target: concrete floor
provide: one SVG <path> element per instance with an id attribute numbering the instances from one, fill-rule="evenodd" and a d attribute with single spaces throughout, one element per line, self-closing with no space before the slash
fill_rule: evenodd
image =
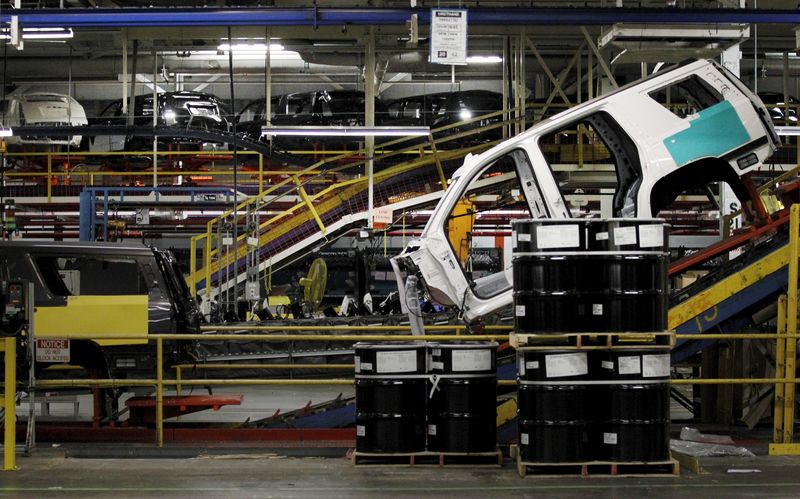
<path id="1" fill-rule="evenodd" d="M 520 479 L 510 460 L 502 467 L 445 467 L 353 466 L 343 454 L 337 457 L 282 457 L 256 449 L 230 449 L 195 458 L 117 459 L 79 459 L 66 457 L 65 448 L 39 448 L 33 457 L 19 457 L 17 472 L 0 472 L 0 497 L 164 497 L 275 497 L 284 498 L 307 497 L 319 498 L 432 497 L 476 498 L 493 497 L 599 497 L 632 498 L 743 497 L 796 498 L 800 493 L 800 457 L 711 458 L 701 461 L 709 474 L 695 475 L 685 470 L 680 477 L 648 478 L 594 478 L 562 477 L 554 479 L 532 478 Z"/>

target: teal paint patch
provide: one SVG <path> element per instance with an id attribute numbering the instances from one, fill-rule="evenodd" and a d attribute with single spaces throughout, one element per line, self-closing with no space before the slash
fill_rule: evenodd
<path id="1" fill-rule="evenodd" d="M 679 168 L 698 159 L 706 157 L 717 157 L 749 141 L 749 135 L 743 125 L 732 105 L 727 101 L 723 101 L 717 104 L 699 112 L 698 117 L 691 121 L 689 128 L 667 138 L 663 142 Z"/>

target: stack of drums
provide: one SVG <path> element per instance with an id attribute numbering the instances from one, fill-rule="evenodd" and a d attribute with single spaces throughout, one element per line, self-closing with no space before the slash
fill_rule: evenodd
<path id="1" fill-rule="evenodd" d="M 513 254 L 513 273 L 515 308 L 515 333 L 613 332 L 649 332 L 665 330 L 667 322 L 667 274 L 668 250 L 666 233 L 667 227 L 663 220 L 601 219 L 543 220 L 520 220 L 513 223 L 516 245 Z"/>
<path id="2" fill-rule="evenodd" d="M 496 450 L 496 357 L 497 343 L 475 342 L 455 343 L 401 343 L 385 344 L 358 343 L 354 346 L 356 381 L 356 451 L 363 453 L 414 453 L 426 450 L 443 453 L 467 453 L 492 452 Z"/>
<path id="3" fill-rule="evenodd" d="M 513 254 L 515 317 L 515 333 L 538 335 L 540 339 L 556 333 L 620 333 L 664 332 L 667 326 L 667 268 L 668 258 L 667 225 L 660 219 L 569 219 L 516 221 L 513 225 L 515 248 Z M 667 347 L 637 350 L 572 350 L 554 347 L 520 348 L 518 355 L 520 448 L 521 459 L 532 462 L 576 462 L 593 460 L 648 461 L 668 459 L 669 402 L 669 352 Z"/>
<path id="4" fill-rule="evenodd" d="M 669 457 L 670 402 L 670 353 L 667 349 L 635 349 L 598 351 L 603 380 L 607 383 L 598 386 L 598 408 L 600 412 L 597 435 L 599 458 L 614 461 L 663 461 Z"/>
<path id="5" fill-rule="evenodd" d="M 358 343 L 354 345 L 355 357 L 356 419 L 356 451 L 369 453 L 406 452 L 425 451 L 425 429 L 427 392 L 425 371 L 426 367 L 425 345 L 420 343 L 390 344 L 378 344 Z"/>
<path id="6" fill-rule="evenodd" d="M 593 412 L 590 401 L 593 392 L 592 387 L 588 382 L 595 377 L 595 369 L 590 369 L 588 352 L 571 350 L 520 350 L 518 352 L 518 392 L 520 456 L 522 460 L 533 462 L 575 462 L 592 460 L 595 454 L 589 435 Z"/>
<path id="7" fill-rule="evenodd" d="M 496 450 L 496 357 L 497 343 L 474 343 L 429 343 L 428 348 L 429 398 L 428 403 L 427 434 L 428 450 L 436 452 L 457 452 L 461 453 L 490 452 Z"/>

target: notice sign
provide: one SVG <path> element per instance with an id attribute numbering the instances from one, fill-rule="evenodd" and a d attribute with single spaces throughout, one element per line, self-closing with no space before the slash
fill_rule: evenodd
<path id="1" fill-rule="evenodd" d="M 35 356 L 37 362 L 69 363 L 70 359 L 70 340 L 66 339 L 37 339 L 36 342 Z"/>
<path id="2" fill-rule="evenodd" d="M 430 63 L 457 65 L 466 65 L 467 49 L 467 11 L 454 9 L 431 9 L 430 40 Z"/>

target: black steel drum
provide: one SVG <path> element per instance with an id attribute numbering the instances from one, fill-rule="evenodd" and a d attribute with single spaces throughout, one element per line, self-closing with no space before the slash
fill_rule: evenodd
<path id="1" fill-rule="evenodd" d="M 356 404 L 356 450 L 360 452 L 390 453 L 395 452 L 416 452 L 425 450 L 425 417 L 427 393 L 425 371 L 425 344 L 380 344 L 358 343 L 354 347 L 355 352 Z"/>
<path id="2" fill-rule="evenodd" d="M 663 461 L 669 459 L 670 399 L 670 356 L 668 347 L 663 349 L 611 350 L 600 352 L 602 375 L 607 384 L 602 385 L 601 402 L 597 406 L 601 411 L 601 423 L 594 437 L 600 450 L 601 459 L 616 461 Z"/>
<path id="3" fill-rule="evenodd" d="M 523 461 L 534 462 L 576 462 L 592 460 L 595 452 L 589 434 L 594 412 L 594 394 L 597 387 L 589 381 L 598 375 L 592 351 L 558 350 L 533 350 L 522 348 L 518 352 L 518 409 L 520 453 Z"/>
<path id="4" fill-rule="evenodd" d="M 428 350 L 429 392 L 427 430 L 428 450 L 438 452 L 488 452 L 496 450 L 496 357 L 497 343 L 472 343 L 429 343 Z"/>
<path id="5" fill-rule="evenodd" d="M 603 220 L 584 219 L 532 220 L 514 222 L 514 232 L 518 242 L 513 255 L 513 273 L 515 308 L 515 331 L 520 333 L 593 332 L 642 332 L 663 331 L 667 325 L 667 225 L 661 220 L 612 219 Z"/>

